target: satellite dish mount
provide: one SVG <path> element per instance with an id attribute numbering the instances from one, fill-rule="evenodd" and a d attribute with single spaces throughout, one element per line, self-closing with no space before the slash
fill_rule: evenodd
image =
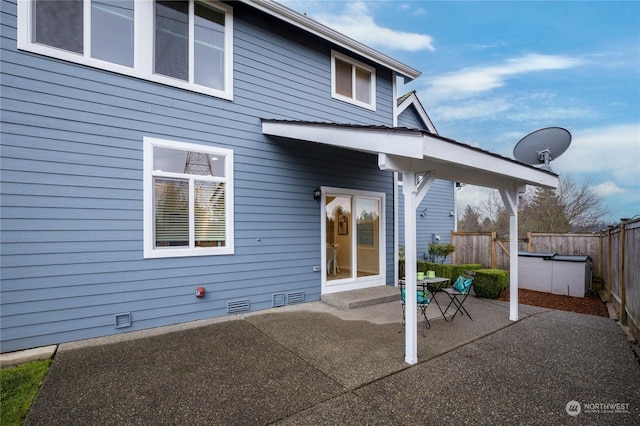
<path id="1" fill-rule="evenodd" d="M 520 140 L 514 148 L 513 154 L 516 159 L 522 162 L 533 165 L 540 165 L 541 169 L 553 172 L 550 166 L 550 162 L 564 153 L 571 143 L 571 135 L 568 130 L 558 127 L 548 127 L 532 132 Z"/>

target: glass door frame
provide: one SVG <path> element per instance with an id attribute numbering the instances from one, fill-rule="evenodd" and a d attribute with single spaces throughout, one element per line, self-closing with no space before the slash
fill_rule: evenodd
<path id="1" fill-rule="evenodd" d="M 321 235 L 321 279 L 322 285 L 321 294 L 326 294 L 372 287 L 386 285 L 386 194 L 382 192 L 375 192 L 332 187 L 321 187 L 320 211 Z M 346 197 L 351 198 L 353 207 L 357 198 L 376 199 L 380 204 L 378 238 L 378 274 L 358 277 L 357 270 L 357 237 L 356 220 L 352 218 L 349 224 L 351 239 L 351 277 L 329 280 L 327 266 L 327 221 L 326 204 L 327 196 Z"/>

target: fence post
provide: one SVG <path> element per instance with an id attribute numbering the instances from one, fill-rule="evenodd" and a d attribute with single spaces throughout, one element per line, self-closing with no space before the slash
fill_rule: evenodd
<path id="1" fill-rule="evenodd" d="M 532 233 L 533 232 L 529 231 L 527 233 L 527 252 L 532 252 L 532 246 L 533 248 L 532 239 Z"/>
<path id="2" fill-rule="evenodd" d="M 455 232 L 451 232 L 451 244 L 455 247 L 457 244 L 456 238 L 456 234 Z M 457 264 L 456 252 L 454 251 L 451 255 L 451 264 L 453 264 L 453 265 Z"/>
<path id="3" fill-rule="evenodd" d="M 611 232 L 614 226 L 609 225 L 607 228 L 607 264 L 606 287 L 607 302 L 612 302 L 611 292 L 612 288 L 612 237 Z"/>
<path id="4" fill-rule="evenodd" d="M 620 225 L 620 252 L 619 256 L 620 268 L 620 293 L 621 301 L 620 316 L 620 320 L 622 324 L 626 324 L 626 300 L 625 277 L 625 254 L 626 238 L 625 233 L 627 221 L 629 219 L 623 218 Z"/>
<path id="5" fill-rule="evenodd" d="M 495 269 L 496 267 L 496 252 L 495 248 L 496 242 L 496 231 L 492 231 L 491 234 L 491 243 L 490 241 L 491 247 L 491 266 L 490 264 L 491 269 Z"/>

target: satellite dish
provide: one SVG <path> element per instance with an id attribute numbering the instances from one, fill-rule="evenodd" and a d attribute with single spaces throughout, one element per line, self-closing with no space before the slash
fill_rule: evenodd
<path id="1" fill-rule="evenodd" d="M 541 169 L 552 171 L 549 164 L 552 160 L 557 158 L 567 150 L 571 142 L 571 135 L 569 131 L 563 128 L 557 127 L 550 127 L 534 131 L 523 138 L 518 142 L 514 148 L 513 153 L 514 157 L 521 162 L 533 165 L 541 165 Z"/>

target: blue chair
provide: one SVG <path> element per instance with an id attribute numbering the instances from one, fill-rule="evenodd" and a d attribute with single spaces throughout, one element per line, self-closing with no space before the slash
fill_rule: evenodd
<path id="1" fill-rule="evenodd" d="M 423 328 L 423 336 L 426 336 L 425 331 L 426 328 L 430 328 L 430 323 L 428 319 L 426 314 L 426 310 L 429 305 L 431 301 L 430 293 L 428 289 L 424 288 L 423 290 L 417 290 L 417 307 L 420 308 L 422 314 L 425 320 L 425 324 Z M 401 294 L 401 303 L 403 316 L 402 321 L 402 327 L 399 333 L 400 333 L 404 330 L 405 322 L 405 308 L 406 304 L 405 301 L 406 295 L 405 288 L 405 284 L 404 280 L 399 280 L 399 286 Z"/>
<path id="2" fill-rule="evenodd" d="M 463 305 L 469 294 L 475 275 L 474 271 L 465 270 L 462 275 L 457 278 L 452 287 L 445 288 L 442 291 L 448 294 L 450 301 L 444 312 L 444 316 L 453 304 L 456 308 L 451 320 L 452 321 L 459 311 L 462 315 L 466 314 L 472 320 L 472 318 L 466 309 Z"/>

